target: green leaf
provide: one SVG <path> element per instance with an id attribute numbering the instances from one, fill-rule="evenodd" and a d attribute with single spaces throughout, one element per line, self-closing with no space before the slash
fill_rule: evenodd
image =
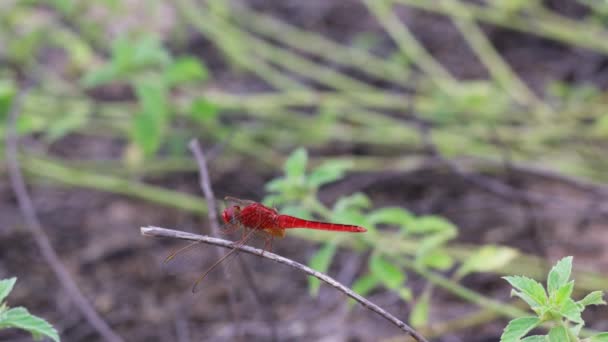
<path id="1" fill-rule="evenodd" d="M 457 232 L 457 228 L 452 223 L 441 217 L 437 216 L 421 216 L 409 227 L 408 231 L 415 234 L 425 234 L 439 232 Z"/>
<path id="2" fill-rule="evenodd" d="M 407 302 L 411 300 L 412 298 L 412 291 L 410 288 L 406 287 L 402 287 L 396 290 L 400 298 Z"/>
<path id="3" fill-rule="evenodd" d="M 377 253 L 370 258 L 369 265 L 371 271 L 375 276 L 379 278 L 386 287 L 390 289 L 397 289 L 402 286 L 406 278 L 405 274 L 399 267 L 385 259 Z"/>
<path id="4" fill-rule="evenodd" d="M 293 152 L 288 158 L 285 163 L 284 167 L 284 171 L 288 178 L 295 178 L 304 176 L 306 168 L 308 157 L 307 150 L 303 148 L 299 148 Z"/>
<path id="5" fill-rule="evenodd" d="M 144 113 L 148 116 L 152 117 L 156 120 L 165 120 L 169 115 L 169 108 L 167 96 L 168 94 L 167 89 L 164 84 L 147 80 L 138 82 L 135 85 L 135 91 L 141 107 Z"/>
<path id="6" fill-rule="evenodd" d="M 97 69 L 90 70 L 82 77 L 81 82 L 82 86 L 86 88 L 91 88 L 106 84 L 111 82 L 115 80 L 119 77 L 119 73 L 116 69 L 113 64 L 109 64 L 98 67 Z"/>
<path id="7" fill-rule="evenodd" d="M 333 211 L 336 212 L 340 212 L 352 210 L 358 210 L 368 208 L 371 206 L 371 202 L 369 198 L 365 194 L 361 193 L 356 193 L 349 196 L 342 197 L 334 204 Z"/>
<path id="8" fill-rule="evenodd" d="M 439 247 L 443 245 L 448 241 L 456 236 L 456 231 L 442 231 L 444 232 L 439 232 L 426 237 L 420 241 L 419 247 L 416 253 L 416 261 L 420 262 L 426 258 L 430 254 L 435 254 L 440 249 Z"/>
<path id="9" fill-rule="evenodd" d="M 309 262 L 309 266 L 314 269 L 322 273 L 326 273 L 332 261 L 336 251 L 336 245 L 332 242 L 327 243 L 312 256 Z M 316 277 L 308 276 L 309 284 L 309 291 L 311 296 L 317 296 L 319 291 L 320 285 L 320 281 Z"/>
<path id="10" fill-rule="evenodd" d="M 87 121 L 88 117 L 88 108 L 80 108 L 80 110 L 76 109 L 52 121 L 51 122 L 46 131 L 46 138 L 51 142 L 58 140 L 70 133 L 85 125 Z"/>
<path id="11" fill-rule="evenodd" d="M 343 177 L 345 171 L 352 166 L 352 163 L 344 161 L 328 161 L 313 170 L 308 177 L 308 182 L 309 186 L 313 188 L 317 188 L 325 184 L 330 183 L 339 179 Z"/>
<path id="12" fill-rule="evenodd" d="M 171 60 L 171 58 L 168 52 L 164 47 L 159 37 L 155 34 L 148 34 L 138 38 L 134 41 L 126 41 L 129 45 L 128 52 L 131 58 L 129 67 L 136 68 L 140 68 L 144 66 L 165 66 L 169 64 Z"/>
<path id="13" fill-rule="evenodd" d="M 195 121 L 199 122 L 204 125 L 208 125 L 216 120 L 219 112 L 219 109 L 217 105 L 213 103 L 202 97 L 199 97 L 193 101 L 191 106 L 190 111 L 191 118 Z"/>
<path id="14" fill-rule="evenodd" d="M 582 328 L 584 325 L 584 323 L 580 323 L 571 327 L 570 330 L 573 335 L 578 336 L 580 335 L 580 332 Z"/>
<path id="15" fill-rule="evenodd" d="M 473 254 L 466 259 L 456 273 L 457 278 L 461 278 L 470 273 L 475 272 L 490 272 L 501 268 L 508 264 L 519 254 L 518 251 L 512 248 L 492 245 L 486 245 L 479 249 Z"/>
<path id="16" fill-rule="evenodd" d="M 423 293 L 416 302 L 416 303 L 410 315 L 410 319 L 409 320 L 411 325 L 416 328 L 424 326 L 428 323 L 429 310 L 429 306 L 431 291 L 426 289 Z"/>
<path id="17" fill-rule="evenodd" d="M 428 267 L 440 270 L 446 270 L 452 267 L 454 261 L 452 257 L 445 251 L 441 250 L 435 250 L 429 252 L 424 255 L 419 257 L 416 261 L 418 263 Z"/>
<path id="18" fill-rule="evenodd" d="M 16 92 L 14 83 L 11 79 L 7 80 L 0 79 L 0 122 L 2 122 L 8 113 L 10 109 L 13 98 Z"/>
<path id="19" fill-rule="evenodd" d="M 567 283 L 570 277 L 573 257 L 569 256 L 562 259 L 553 267 L 549 273 L 547 280 L 547 288 L 550 295 L 554 293 L 558 289 L 562 286 Z"/>
<path id="20" fill-rule="evenodd" d="M 15 277 L 14 277 L 6 279 L 0 280 L 0 305 L 12 290 L 17 280 L 17 278 Z"/>
<path id="21" fill-rule="evenodd" d="M 199 59 L 192 57 L 180 57 L 166 69 L 164 78 L 169 86 L 172 86 L 188 82 L 203 81 L 208 77 L 208 72 L 206 68 Z"/>
<path id="22" fill-rule="evenodd" d="M 27 331 L 36 336 L 46 336 L 52 339 L 56 342 L 60 341 L 58 333 L 49 323 L 42 319 L 29 313 L 25 308 L 19 307 L 7 310 L 0 318 L 0 329 L 5 328 L 19 328 Z"/>
<path id="23" fill-rule="evenodd" d="M 535 280 L 526 277 L 520 276 L 508 276 L 502 278 L 507 280 L 514 288 L 520 290 L 525 296 L 530 298 L 534 302 L 530 303 L 524 297 L 520 296 L 523 299 L 533 308 L 547 304 L 548 300 L 545 290 L 542 285 Z M 515 293 L 516 296 L 520 294 Z"/>
<path id="24" fill-rule="evenodd" d="M 396 207 L 386 207 L 374 211 L 368 215 L 368 219 L 370 224 L 374 225 L 379 224 L 391 224 L 398 225 L 402 228 L 405 229 L 415 221 L 414 216 L 408 211 L 402 208 Z"/>
<path id="25" fill-rule="evenodd" d="M 164 85 L 156 83 L 155 82 L 137 82 L 135 90 L 141 106 L 143 110 L 135 116 L 132 127 L 131 136 L 134 141 L 144 152 L 145 156 L 151 156 L 157 151 L 161 144 L 166 127 L 169 113 L 168 109 L 166 89 Z"/>
<path id="26" fill-rule="evenodd" d="M 584 297 L 582 300 L 578 301 L 578 304 L 584 307 L 588 306 L 589 305 L 605 305 L 606 303 L 603 299 L 603 292 L 601 291 L 593 291 Z"/>
<path id="27" fill-rule="evenodd" d="M 146 156 L 152 156 L 158 149 L 162 141 L 162 127 L 155 119 L 143 113 L 138 113 L 133 120 L 133 125 L 131 131 L 131 137 L 137 146 L 141 148 Z"/>
<path id="28" fill-rule="evenodd" d="M 354 282 L 352 286 L 352 290 L 362 296 L 365 296 L 380 284 L 382 282 L 373 274 L 369 274 L 364 276 L 363 276 L 358 279 Z M 355 304 L 356 302 L 352 297 L 349 301 L 349 307 Z"/>
<path id="29" fill-rule="evenodd" d="M 540 319 L 536 317 L 521 317 L 513 320 L 508 323 L 504 330 L 500 340 L 502 342 L 517 342 L 530 331 L 540 324 Z"/>
<path id="30" fill-rule="evenodd" d="M 521 338 L 521 342 L 547 342 L 547 336 L 545 335 L 530 335 L 532 336 L 528 336 L 522 339 Z"/>
<path id="31" fill-rule="evenodd" d="M 563 326 L 555 326 L 549 331 L 548 338 L 549 342 L 570 342 L 566 328 Z"/>
<path id="32" fill-rule="evenodd" d="M 567 298 L 562 305 L 559 311 L 560 315 L 561 314 L 569 320 L 576 323 L 583 323 L 581 315 L 582 310 L 571 298 Z"/>
<path id="33" fill-rule="evenodd" d="M 608 342 L 608 332 L 604 332 L 599 334 L 598 334 L 591 337 L 589 341 L 592 342 Z"/>
<path id="34" fill-rule="evenodd" d="M 574 285 L 574 281 L 571 281 L 566 284 L 565 284 L 556 291 L 553 296 L 551 296 L 552 300 L 555 305 L 560 306 L 571 296 L 573 289 Z"/>
<path id="35" fill-rule="evenodd" d="M 372 273 L 359 278 L 353 283 L 352 288 L 353 291 L 363 296 L 367 295 L 369 292 L 379 285 L 381 281 L 376 275 Z"/>

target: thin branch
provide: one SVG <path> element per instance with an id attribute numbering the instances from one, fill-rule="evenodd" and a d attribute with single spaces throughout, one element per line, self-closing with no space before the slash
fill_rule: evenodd
<path id="1" fill-rule="evenodd" d="M 18 137 L 16 131 L 16 121 L 20 113 L 27 90 L 23 90 L 14 98 L 10 113 L 7 128 L 5 152 L 11 185 L 16 197 L 27 227 L 32 235 L 42 255 L 77 308 L 89 323 L 105 340 L 114 342 L 123 341 L 98 314 L 79 289 L 77 285 L 57 255 L 37 216 L 35 209 L 26 187 L 18 158 Z"/>
<path id="2" fill-rule="evenodd" d="M 236 248 L 243 252 L 265 258 L 291 267 L 308 275 L 313 276 L 342 292 L 358 302 L 366 308 L 374 312 L 395 325 L 419 342 L 428 342 L 422 335 L 405 323 L 375 304 L 369 301 L 334 279 L 324 274 L 297 262 L 270 252 L 244 245 L 240 246 L 232 242 L 227 240 L 180 231 L 157 227 L 150 226 L 140 228 L 141 234 L 145 236 L 156 237 L 161 237 L 195 241 L 226 248 Z"/>
<path id="3" fill-rule="evenodd" d="M 195 158 L 198 166 L 200 178 L 200 185 L 206 199 L 207 205 L 207 212 L 212 234 L 216 236 L 220 235 L 220 227 L 217 216 L 217 210 L 215 198 L 211 185 L 205 154 L 197 140 L 194 139 L 189 142 L 189 147 Z M 234 288 L 230 285 L 228 295 L 230 311 L 235 323 L 237 334 L 235 335 L 240 336 L 239 321 L 239 316 Z M 231 276 L 224 264 L 220 264 L 224 278 L 229 284 L 232 284 Z M 222 250 L 218 247 L 216 251 L 219 258 L 222 258 Z"/>

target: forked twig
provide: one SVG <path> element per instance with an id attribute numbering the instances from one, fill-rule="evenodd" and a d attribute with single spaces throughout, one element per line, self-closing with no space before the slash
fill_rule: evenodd
<path id="1" fill-rule="evenodd" d="M 189 142 L 189 147 L 195 158 L 199 171 L 199 180 L 201 189 L 206 199 L 209 222 L 212 234 L 217 236 L 220 232 L 220 227 L 217 216 L 217 211 L 214 193 L 212 188 L 205 155 L 200 145 L 195 138 Z M 230 285 L 228 295 L 230 311 L 236 326 L 237 336 L 240 335 L 240 330 L 238 327 L 240 323 L 235 291 L 232 285 Z M 231 275 L 223 264 L 221 266 L 224 279 L 231 284 Z M 216 265 L 228 257 L 231 253 L 222 256 L 221 248 L 218 247 L 216 251 L 219 259 Z M 206 275 L 212 269 L 210 269 L 198 278 L 193 287 L 193 293 L 198 284 Z"/>
<path id="2" fill-rule="evenodd" d="M 8 120 L 5 151 L 10 182 L 27 227 L 32 235 L 42 255 L 69 296 L 73 303 L 89 323 L 105 340 L 114 342 L 123 341 L 98 314 L 80 290 L 68 271 L 60 260 L 43 228 L 27 190 L 18 159 L 18 137 L 16 131 L 16 120 L 20 113 L 22 102 L 28 90 L 22 90 L 14 97 Z"/>
<path id="3" fill-rule="evenodd" d="M 145 236 L 172 238 L 191 241 L 199 241 L 203 243 L 226 248 L 236 248 L 243 252 L 265 258 L 291 267 L 308 275 L 313 276 L 326 283 L 357 301 L 366 308 L 374 312 L 395 325 L 419 342 L 429 342 L 422 335 L 405 323 L 375 304 L 367 300 L 339 282 L 323 273 L 317 271 L 297 262 L 270 252 L 244 245 L 239 245 L 227 240 L 194 234 L 186 232 L 158 227 L 149 226 L 140 228 L 141 234 Z"/>

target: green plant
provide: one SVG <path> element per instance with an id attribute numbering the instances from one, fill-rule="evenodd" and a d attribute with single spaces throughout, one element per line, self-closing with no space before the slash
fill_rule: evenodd
<path id="1" fill-rule="evenodd" d="M 55 328 L 43 319 L 29 313 L 28 310 L 22 307 L 18 307 L 10 308 L 4 301 L 4 300 L 12 290 L 15 284 L 17 279 L 14 277 L 8 279 L 0 280 L 0 329 L 13 328 L 17 328 L 25 330 L 32 334 L 35 339 L 39 339 L 45 336 L 50 338 L 56 342 L 61 341 Z"/>
<path id="2" fill-rule="evenodd" d="M 380 286 L 393 292 L 407 302 L 413 299 L 413 292 L 407 285 L 407 275 L 402 264 L 389 252 L 395 247 L 379 243 L 381 234 L 390 233 L 396 240 L 411 241 L 417 245 L 416 253 L 407 261 L 417 269 L 444 271 L 453 267 L 455 263 L 454 258 L 447 251 L 446 244 L 457 236 L 457 228 L 444 218 L 432 215 L 417 216 L 407 210 L 397 207 L 388 207 L 372 210 L 371 200 L 361 192 L 339 198 L 331 209 L 318 200 L 317 195 L 320 186 L 341 179 L 350 165 L 337 161 L 330 160 L 307 172 L 308 153 L 301 148 L 294 151 L 287 160 L 284 167 L 284 176 L 273 179 L 265 186 L 270 193 L 264 200 L 266 204 L 280 206 L 282 212 L 309 218 L 314 216 L 336 222 L 360 225 L 368 229 L 367 233 L 356 236 L 358 245 L 372 251 L 368 263 L 368 272 L 357 279 L 353 285 L 353 290 L 364 296 Z M 465 259 L 455 273 L 454 283 L 471 272 L 488 272 L 501 267 L 513 259 L 518 253 L 510 248 L 488 245 Z M 322 272 L 327 272 L 335 255 L 339 241 L 351 237 L 343 234 L 333 234 L 309 260 L 309 266 Z M 429 307 L 433 289 L 429 285 L 417 299 L 410 321 L 414 326 L 422 326 L 428 323 Z M 317 279 L 309 278 L 309 287 L 311 295 L 317 295 L 320 285 Z"/>
<path id="3" fill-rule="evenodd" d="M 573 258 L 569 256 L 558 261 L 548 274 L 546 290 L 538 281 L 522 276 L 511 276 L 503 277 L 514 287 L 510 295 L 519 297 L 527 303 L 536 315 L 516 318 L 509 322 L 501 337 L 501 342 L 514 342 L 518 341 L 533 342 L 547 341 L 552 342 L 576 342 L 580 341 L 597 342 L 608 341 L 608 332 L 601 333 L 582 340 L 579 336 L 581 329 L 585 324 L 581 315 L 587 306 L 605 304 L 602 291 L 595 291 L 590 293 L 581 300 L 575 301 L 572 297 L 574 286 L 574 280 L 570 280 Z M 550 329 L 548 335 L 535 335 L 524 337 L 530 332 L 544 323 L 550 324 Z"/>

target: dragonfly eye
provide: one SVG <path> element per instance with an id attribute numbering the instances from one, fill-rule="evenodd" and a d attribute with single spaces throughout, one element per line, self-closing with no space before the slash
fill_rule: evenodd
<path id="1" fill-rule="evenodd" d="M 222 216 L 223 219 L 225 223 L 235 223 L 236 217 L 240 211 L 240 207 L 238 206 L 233 206 L 228 208 L 227 208 L 223 211 Z"/>

